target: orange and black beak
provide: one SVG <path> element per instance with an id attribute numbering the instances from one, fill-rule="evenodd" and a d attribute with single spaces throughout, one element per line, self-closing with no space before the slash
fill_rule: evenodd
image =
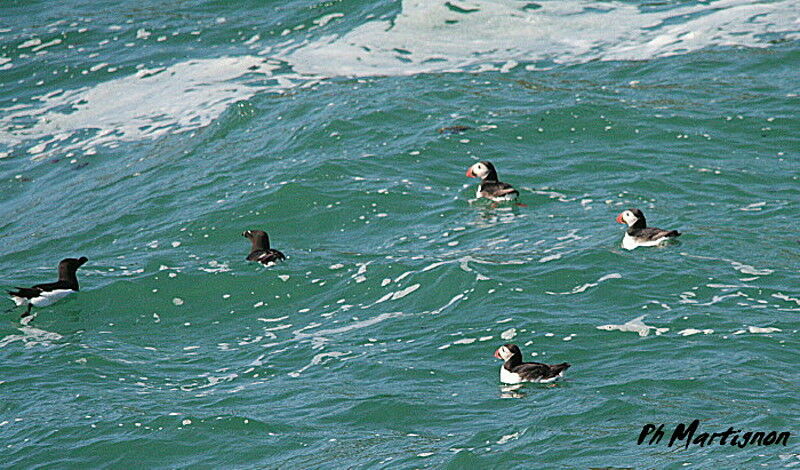
<path id="1" fill-rule="evenodd" d="M 502 357 L 500 355 L 500 349 L 498 348 L 494 353 L 494 357 L 502 360 Z"/>
<path id="2" fill-rule="evenodd" d="M 625 223 L 622 218 L 622 213 L 620 213 L 616 218 L 616 222 L 619 223 L 623 224 Z"/>

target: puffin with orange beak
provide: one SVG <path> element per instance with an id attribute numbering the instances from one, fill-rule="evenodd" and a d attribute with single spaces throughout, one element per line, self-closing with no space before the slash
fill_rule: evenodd
<path id="1" fill-rule="evenodd" d="M 476 192 L 476 197 L 489 199 L 496 202 L 509 201 L 513 201 L 519 196 L 519 192 L 509 184 L 499 181 L 496 170 L 491 162 L 487 161 L 481 161 L 472 165 L 466 172 L 466 176 L 470 178 L 480 178 L 481 181 Z"/>
<path id="2" fill-rule="evenodd" d="M 616 222 L 629 225 L 622 242 L 622 247 L 628 250 L 632 250 L 640 246 L 656 246 L 681 235 L 681 233 L 675 230 L 665 230 L 653 227 L 647 227 L 646 220 L 644 215 L 641 210 L 635 208 L 626 210 L 619 214 L 616 219 Z"/>
<path id="3" fill-rule="evenodd" d="M 495 350 L 494 357 L 505 361 L 500 370 L 500 381 L 507 384 L 517 384 L 523 382 L 548 383 L 556 380 L 564 376 L 564 372 L 571 366 L 568 362 L 554 365 L 534 362 L 522 362 L 522 352 L 516 344 L 506 344 Z"/>

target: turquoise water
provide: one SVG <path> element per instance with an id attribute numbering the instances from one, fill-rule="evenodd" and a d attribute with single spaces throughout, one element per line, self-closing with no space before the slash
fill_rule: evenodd
<path id="1" fill-rule="evenodd" d="M 0 466 L 7 468 L 762 468 L 800 466 L 797 356 L 800 303 L 798 115 L 798 5 L 791 1 L 636 2 L 364 1 L 349 2 L 81 2 L 16 2 L 0 6 L 0 264 L 4 288 L 55 280 L 55 266 L 62 257 L 86 256 L 79 294 L 45 309 L 26 328 L 11 311 L 0 321 Z M 708 432 L 728 429 L 791 431 L 788 447 L 636 446 L 637 435 L 646 423 L 688 423 L 697 418 Z M 514 391 L 499 384 L 495 348 L 508 341 L 519 344 L 528 360 L 572 363 L 566 379 L 554 387 L 530 384 Z M 622 250 L 617 214 L 628 207 L 642 208 L 652 225 L 684 232 L 679 243 L 663 248 Z M 476 182 L 463 174 L 479 158 L 493 161 L 502 179 L 518 187 L 524 206 L 494 206 L 473 201 Z M 247 263 L 246 229 L 264 229 L 288 260 L 270 269 Z M 597 327 L 623 324 L 643 315 L 648 335 Z M 438 133 L 452 124 L 472 127 L 462 134 Z"/>

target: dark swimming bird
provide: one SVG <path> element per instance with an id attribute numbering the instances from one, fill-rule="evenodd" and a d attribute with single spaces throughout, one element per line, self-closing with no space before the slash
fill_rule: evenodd
<path id="1" fill-rule="evenodd" d="M 682 234 L 675 230 L 664 230 L 657 228 L 647 226 L 645 217 L 641 210 L 635 208 L 626 210 L 619 214 L 615 220 L 619 223 L 624 223 L 629 225 L 622 242 L 622 247 L 629 250 L 632 250 L 640 246 L 656 246 L 672 238 L 678 237 Z"/>
<path id="2" fill-rule="evenodd" d="M 242 233 L 242 235 L 252 241 L 252 246 L 250 254 L 245 258 L 249 261 L 256 261 L 266 265 L 273 264 L 280 260 L 284 260 L 285 258 L 284 254 L 277 250 L 270 248 L 269 236 L 266 232 L 259 230 L 248 230 Z"/>
<path id="3" fill-rule="evenodd" d="M 571 366 L 569 363 L 564 363 L 552 365 L 534 362 L 522 362 L 522 354 L 518 346 L 514 344 L 505 344 L 495 351 L 494 356 L 505 361 L 500 370 L 500 381 L 507 384 L 515 384 L 523 382 L 550 383 L 564 375 L 564 371 Z"/>
<path id="4" fill-rule="evenodd" d="M 476 198 L 486 198 L 496 202 L 516 200 L 520 193 L 509 184 L 498 181 L 497 173 L 492 163 L 486 161 L 482 161 L 472 165 L 466 172 L 466 176 L 472 178 L 476 177 L 482 179 L 476 192 Z"/>
<path id="5" fill-rule="evenodd" d="M 75 292 L 79 291 L 79 284 L 76 275 L 76 271 L 88 260 L 85 256 L 78 259 L 72 258 L 63 259 L 59 264 L 58 269 L 59 281 L 45 284 L 39 284 L 29 288 L 25 288 L 17 287 L 17 291 L 7 291 L 17 306 L 27 305 L 27 311 L 21 315 L 23 319 L 31 315 L 31 310 L 32 306 L 43 307 L 49 306 L 61 299 Z"/>
<path id="6" fill-rule="evenodd" d="M 449 126 L 440 128 L 436 131 L 441 134 L 459 134 L 471 129 L 473 128 L 469 126 L 459 125 L 455 125 L 453 126 Z"/>

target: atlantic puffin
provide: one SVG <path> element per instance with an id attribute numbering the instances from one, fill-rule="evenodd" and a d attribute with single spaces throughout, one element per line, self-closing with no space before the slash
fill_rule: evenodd
<path id="1" fill-rule="evenodd" d="M 472 178 L 480 178 L 481 181 L 476 192 L 476 198 L 486 198 L 496 202 L 507 201 L 513 201 L 519 196 L 519 192 L 509 184 L 498 181 L 497 173 L 492 163 L 486 161 L 482 161 L 472 165 L 466 172 L 466 176 Z"/>
<path id="2" fill-rule="evenodd" d="M 76 275 L 76 271 L 88 260 L 85 256 L 77 259 L 73 258 L 62 259 L 58 266 L 58 282 L 43 284 L 38 284 L 28 288 L 17 287 L 15 291 L 7 291 L 17 306 L 27 305 L 27 309 L 21 316 L 22 320 L 30 316 L 32 306 L 42 307 L 46 307 L 71 294 L 79 291 L 79 284 Z"/>
<path id="3" fill-rule="evenodd" d="M 500 381 L 507 384 L 517 384 L 523 382 L 548 383 L 564 376 L 565 370 L 572 366 L 568 363 L 564 363 L 553 365 L 534 362 L 522 362 L 522 354 L 518 346 L 514 344 L 506 344 L 495 350 L 494 357 L 505 361 L 500 370 Z"/>
<path id="4" fill-rule="evenodd" d="M 623 223 L 629 225 L 622 242 L 622 247 L 628 250 L 632 250 L 640 246 L 656 246 L 672 238 L 678 237 L 682 234 L 674 229 L 670 231 L 652 227 L 647 227 L 645 217 L 641 210 L 635 208 L 626 210 L 619 214 L 615 220 L 619 223 Z"/>
<path id="5" fill-rule="evenodd" d="M 242 233 L 243 236 L 251 240 L 252 244 L 251 250 L 246 259 L 249 261 L 255 261 L 267 265 L 273 264 L 280 260 L 285 260 L 284 254 L 277 250 L 270 248 L 269 236 L 266 232 L 259 230 L 247 230 Z"/>

